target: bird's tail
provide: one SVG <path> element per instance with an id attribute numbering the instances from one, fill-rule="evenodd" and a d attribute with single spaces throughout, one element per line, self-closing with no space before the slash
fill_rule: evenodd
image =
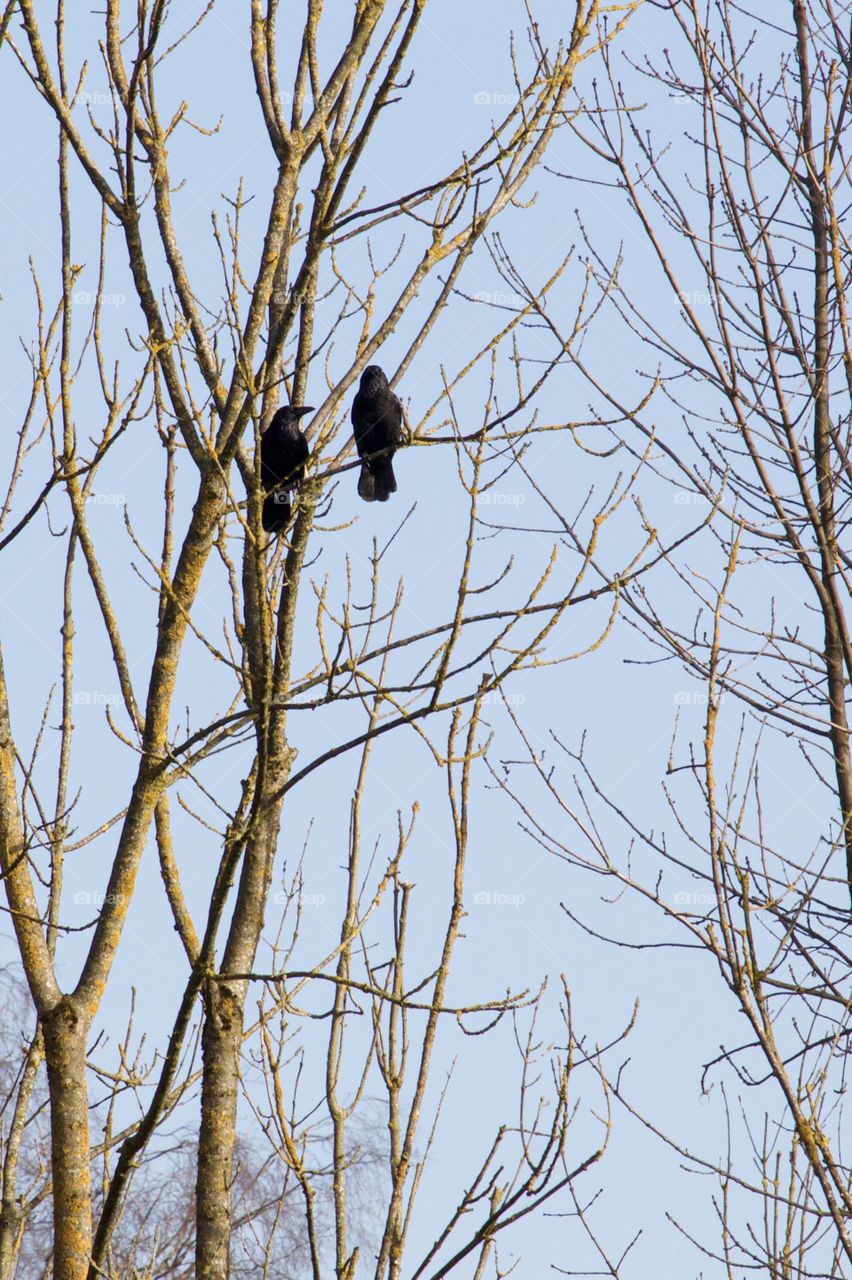
<path id="1" fill-rule="evenodd" d="M 361 498 L 368 502 L 373 502 L 376 498 L 375 476 L 368 463 L 363 461 L 361 468 L 358 484 L 358 493 Z"/>
<path id="2" fill-rule="evenodd" d="M 264 531 L 268 533 L 279 533 L 284 529 L 290 516 L 291 506 L 289 495 L 286 490 L 279 490 L 270 494 L 264 499 L 262 511 L 262 526 Z"/>
<path id="3" fill-rule="evenodd" d="M 392 465 L 392 461 L 390 457 L 376 460 L 374 464 L 374 490 L 375 498 L 379 501 L 387 501 L 391 493 L 396 492 L 397 486 Z"/>

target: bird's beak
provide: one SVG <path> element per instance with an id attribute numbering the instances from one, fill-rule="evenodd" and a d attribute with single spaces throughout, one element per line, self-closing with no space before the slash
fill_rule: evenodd
<path id="1" fill-rule="evenodd" d="M 291 406 L 293 413 L 300 417 L 315 411 L 313 406 L 305 406 L 293 407 Z"/>

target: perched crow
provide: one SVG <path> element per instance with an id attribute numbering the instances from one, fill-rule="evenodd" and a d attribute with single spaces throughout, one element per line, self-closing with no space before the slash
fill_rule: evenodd
<path id="1" fill-rule="evenodd" d="M 397 488 L 392 465 L 392 457 L 401 440 L 402 420 L 402 403 L 391 389 L 381 368 L 375 365 L 366 367 L 361 377 L 360 388 L 354 399 L 351 415 L 358 455 L 363 459 L 357 492 L 364 501 L 385 501 Z M 379 457 L 369 456 L 381 453 Z"/>
<path id="2" fill-rule="evenodd" d="M 298 426 L 299 418 L 314 410 L 309 406 L 288 406 L 277 411 L 261 437 L 260 445 L 261 463 L 261 477 L 265 496 L 262 512 L 262 525 L 265 532 L 278 534 L 286 525 L 291 509 L 289 491 L 299 483 L 304 475 L 304 465 L 309 453 L 308 442 Z"/>

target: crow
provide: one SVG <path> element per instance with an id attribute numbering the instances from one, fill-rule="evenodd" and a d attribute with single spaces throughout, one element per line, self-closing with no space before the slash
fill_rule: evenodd
<path id="1" fill-rule="evenodd" d="M 392 456 L 402 440 L 402 404 L 390 387 L 381 367 L 370 365 L 364 371 L 353 403 L 351 416 L 357 450 L 362 463 L 358 487 L 359 496 L 366 501 L 385 501 L 397 488 L 392 465 Z"/>
<path id="2" fill-rule="evenodd" d="M 291 505 L 289 493 L 304 477 L 304 465 L 309 453 L 308 442 L 297 424 L 300 417 L 314 410 L 309 406 L 288 406 L 278 410 L 261 436 L 260 446 L 262 486 L 266 495 L 262 511 L 262 525 L 265 532 L 279 534 L 286 525 L 290 515 Z"/>

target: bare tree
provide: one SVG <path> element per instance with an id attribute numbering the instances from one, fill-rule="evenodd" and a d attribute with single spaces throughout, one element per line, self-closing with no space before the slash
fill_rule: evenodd
<path id="1" fill-rule="evenodd" d="M 648 536 L 602 585 L 585 582 L 607 523 L 634 481 L 633 469 L 593 511 L 563 518 L 572 550 L 558 562 L 555 544 L 523 576 L 483 553 L 483 499 L 511 468 L 526 475 L 537 434 L 570 425 L 539 423 L 535 398 L 580 342 L 592 317 L 582 292 L 569 337 L 540 331 L 540 311 L 569 262 L 531 282 L 493 234 L 570 120 L 569 98 L 579 63 L 607 46 L 637 5 L 579 0 L 562 42 L 548 49 L 532 15 L 526 51 L 515 48 L 507 109 L 428 186 L 375 196 L 364 186 L 386 113 L 409 89 L 408 61 L 426 6 L 424 0 L 358 0 L 345 24 L 316 0 L 284 18 L 271 0 L 236 18 L 249 41 L 243 87 L 259 101 L 272 192 L 262 209 L 238 175 L 207 226 L 177 218 L 183 141 L 212 147 L 217 125 L 196 123 L 185 97 L 204 58 L 212 4 L 184 31 L 164 0 L 139 0 L 130 14 L 109 0 L 86 62 L 68 55 L 64 0 L 47 22 L 34 0 L 12 0 L 2 14 L 3 51 L 58 131 L 57 239 L 62 280 L 46 281 L 33 263 L 36 326 L 27 347 L 31 377 L 11 461 L 0 548 L 17 565 L 48 522 L 47 554 L 62 561 L 58 649 L 31 683 L 44 713 L 25 749 L 7 692 L 17 672 L 0 670 L 0 839 L 3 879 L 18 952 L 37 1018 L 11 1104 L 0 1219 L 2 1276 L 12 1275 L 31 1213 L 50 1196 L 52 1272 L 63 1280 L 102 1275 L 268 1275 L 291 1250 L 319 1277 L 327 1226 L 338 1278 L 355 1276 L 351 1173 L 365 1170 L 362 1112 L 378 1079 L 390 1143 L 374 1274 L 399 1276 L 424 1160 L 424 1110 L 441 1108 L 427 1091 L 439 1027 L 450 1020 L 481 1034 L 482 1020 L 519 1019 L 521 1120 L 501 1127 L 412 1274 L 442 1276 L 469 1258 L 483 1276 L 499 1232 L 569 1185 L 603 1153 L 609 1126 L 584 1154 L 568 1155 L 569 1094 L 578 1043 L 564 999 L 565 1047 L 553 1053 L 550 1112 L 540 1111 L 535 1035 L 520 1031 L 538 999 L 522 991 L 477 1004 L 451 1002 L 446 991 L 464 907 L 464 875 L 474 774 L 487 750 L 480 709 L 516 673 L 561 656 L 551 646 L 570 607 L 601 599 L 595 646 L 608 633 L 622 583 L 655 562 Z M 355 382 L 389 338 L 407 335 L 391 381 L 399 386 L 432 347 L 447 308 L 460 306 L 462 271 L 477 258 L 495 264 L 516 298 L 484 339 L 452 354 L 408 428 L 412 454 L 453 453 L 462 532 L 452 579 L 433 617 L 406 614 L 404 582 L 386 584 L 388 546 L 406 536 L 407 515 L 371 556 L 317 582 L 308 574 L 315 555 L 346 540 L 349 522 L 326 524 L 354 463 L 346 415 Z M 415 817 L 400 805 L 394 851 L 362 853 L 361 810 L 373 751 L 409 732 L 445 780 L 453 858 L 439 955 L 414 981 L 404 975 L 413 887 L 403 871 Z M 279 846 L 297 861 L 299 834 L 282 829 L 283 803 L 358 754 L 338 942 L 323 955 L 312 937 L 299 964 L 286 916 L 268 968 L 258 963 Z M 111 1059 L 97 1029 L 139 891 L 140 864 L 150 838 L 185 964 L 167 1043 L 151 1053 L 133 1020 Z M 262 531 L 257 439 L 284 392 L 293 404 L 320 401 L 310 424 L 311 457 L 291 525 L 272 547 Z M 123 500 L 125 533 L 146 600 L 115 593 L 113 533 L 100 536 L 91 512 L 116 459 L 136 460 L 142 442 L 160 447 L 164 498 L 151 504 L 151 476 Z M 197 1084 L 200 1096 L 197 1141 L 179 1167 L 195 1179 L 195 1203 L 151 1220 L 148 1207 L 163 1182 L 149 1158 L 169 1159 Z M 42 1062 L 47 1082 L 51 1159 L 34 1196 L 18 1183 L 17 1136 L 29 1115 Z M 103 645 L 119 694 L 75 688 L 75 669 L 87 645 Z M 80 693 L 104 707 L 103 724 L 86 739 L 82 792 L 75 725 Z M 104 873 L 72 913 L 63 889 L 82 853 Z M 259 1161 L 239 1158 L 239 1106 L 255 1116 L 270 1150 Z M 107 319 L 112 279 L 124 280 L 133 302 L 120 333 Z M 322 724 L 297 767 L 292 728 Z M 469 385 L 483 410 L 472 430 L 457 405 Z M 121 760 L 119 783 L 90 769 L 108 750 Z M 100 225 L 93 279 L 86 270 L 93 200 Z M 370 1033 L 348 1056 L 349 1024 L 360 1009 Z M 77 601 L 80 576 L 96 602 L 96 618 Z M 85 293 L 91 320 L 78 329 L 74 302 Z M 580 1063 L 607 1089 L 596 1053 Z M 199 903 L 197 850 L 210 868 Z M 247 1020 L 247 998 L 258 982 L 265 995 Z M 305 934 L 299 891 L 285 897 Z M 306 1038 L 294 1061 L 289 1044 L 301 1025 Z M 301 1227 L 292 1226 L 293 1195 L 301 1198 Z M 312 1065 L 324 1029 L 320 1074 Z"/>
<path id="2" fill-rule="evenodd" d="M 850 399 L 852 360 L 848 314 L 849 107 L 852 84 L 849 4 L 794 1 L 757 15 L 736 4 L 675 0 L 655 6 L 654 31 L 664 51 L 620 65 L 604 50 L 608 72 L 578 130 L 599 162 L 594 176 L 608 184 L 613 207 L 638 236 L 614 251 L 596 227 L 586 227 L 586 242 L 602 305 L 643 372 L 648 405 L 636 414 L 621 391 L 636 396 L 632 378 L 617 384 L 582 355 L 576 360 L 600 406 L 601 429 L 613 434 L 616 449 L 649 458 L 641 496 L 654 526 L 668 525 L 659 497 L 673 491 L 683 527 L 698 534 L 666 557 L 668 572 L 624 588 L 622 613 L 648 642 L 636 660 L 673 663 L 693 678 L 679 704 L 663 788 L 672 824 L 668 830 L 599 782 L 587 745 L 558 730 L 561 760 L 573 774 L 576 788 L 524 737 L 539 783 L 556 810 L 539 808 L 517 779 L 501 780 L 524 806 L 524 825 L 553 854 L 604 879 L 608 902 L 616 881 L 678 925 L 669 945 L 705 953 L 748 1030 L 742 1043 L 711 1046 L 700 1086 L 722 1085 L 728 1129 L 727 1163 L 686 1149 L 677 1132 L 665 1138 L 693 1170 L 716 1171 L 719 1237 L 695 1242 L 728 1275 L 748 1269 L 775 1276 L 849 1276 L 852 1262 L 850 1171 L 842 1134 L 850 1025 L 850 887 L 849 608 Z M 571 918 L 622 946 L 632 946 L 621 916 L 607 925 L 570 907 Z"/>

